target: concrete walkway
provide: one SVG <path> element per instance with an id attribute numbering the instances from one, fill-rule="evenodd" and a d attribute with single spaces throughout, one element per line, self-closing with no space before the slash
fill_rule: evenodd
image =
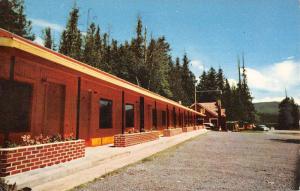
<path id="1" fill-rule="evenodd" d="M 70 189 L 74 187 L 85 183 L 103 175 L 143 159 L 156 153 L 192 138 L 207 132 L 206 129 L 199 130 L 190 132 L 171 137 L 162 137 L 158 140 L 124 148 L 120 148 L 112 147 L 112 145 L 108 145 L 91 148 L 86 148 L 86 157 L 69 162 L 27 172 L 7 177 L 6 179 L 11 183 L 16 182 L 19 188 L 26 187 L 26 186 L 31 188 L 35 191 L 40 191 L 55 190 L 57 191 Z"/>

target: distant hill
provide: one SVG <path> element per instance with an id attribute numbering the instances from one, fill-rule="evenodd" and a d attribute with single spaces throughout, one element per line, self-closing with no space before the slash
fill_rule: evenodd
<path id="1" fill-rule="evenodd" d="M 273 114 L 277 115 L 278 113 L 278 106 L 280 102 L 277 102 L 273 101 L 275 102 L 264 102 L 254 103 L 255 108 L 258 113 L 271 114 Z M 300 105 L 299 108 L 300 110 Z"/>
<path id="2" fill-rule="evenodd" d="M 278 113 L 278 108 L 279 102 L 260 102 L 258 103 L 254 103 L 255 108 L 258 113 L 273 114 L 277 115 Z"/>

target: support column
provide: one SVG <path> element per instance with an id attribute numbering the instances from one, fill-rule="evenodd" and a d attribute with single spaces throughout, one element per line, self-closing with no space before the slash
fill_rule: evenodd
<path id="1" fill-rule="evenodd" d="M 78 77 L 77 90 L 77 111 L 76 116 L 77 114 L 76 119 L 76 139 L 79 139 L 79 135 L 80 119 L 80 107 L 81 91 L 81 77 Z"/>
<path id="2" fill-rule="evenodd" d="M 124 104 L 125 100 L 124 99 L 124 94 L 125 94 L 123 90 L 122 93 L 122 105 L 121 103 L 122 109 L 122 134 L 126 133 L 125 132 L 125 124 L 124 120 L 126 119 L 124 119 L 125 115 L 124 117 L 125 113 L 125 109 L 124 106 L 125 108 Z"/>

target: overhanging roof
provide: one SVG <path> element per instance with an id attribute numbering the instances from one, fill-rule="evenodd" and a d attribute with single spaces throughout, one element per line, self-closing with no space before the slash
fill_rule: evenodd
<path id="1" fill-rule="evenodd" d="M 115 76 L 83 63 L 71 58 L 39 45 L 33 42 L 11 33 L 5 30 L 0 28 L 0 46 L 18 49 L 44 59 L 51 61 L 55 63 L 74 70 L 88 75 L 107 82 L 124 88 L 152 98 L 161 101 L 171 104 L 180 108 L 184 109 L 199 115 L 204 116 L 202 113 L 197 112 L 174 101 L 152 92 Z"/>

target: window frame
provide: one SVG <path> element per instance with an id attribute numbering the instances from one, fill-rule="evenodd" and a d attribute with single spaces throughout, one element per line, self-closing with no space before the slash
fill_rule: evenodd
<path id="1" fill-rule="evenodd" d="M 135 126 L 135 109 L 134 104 L 130 103 L 126 103 L 125 106 L 125 127 L 128 128 L 134 128 Z M 129 120 L 127 120 L 128 116 L 127 118 L 128 111 L 126 107 L 127 106 L 132 106 L 132 119 L 133 117 L 131 124 L 128 125 L 129 121 L 128 123 Z"/>
<path id="2" fill-rule="evenodd" d="M 157 124 L 158 126 L 157 121 L 157 109 L 156 108 L 152 108 L 152 127 L 157 128 Z"/>
<path id="3" fill-rule="evenodd" d="M 16 127 L 12 128 L 11 127 L 6 129 L 5 128 L 1 128 L 0 131 L 2 133 L 6 132 L 13 133 L 24 133 L 29 132 L 31 131 L 32 113 L 33 106 L 34 88 L 34 84 L 30 82 L 26 81 L 13 81 L 6 79 L 0 78 L 0 85 L 3 81 L 3 83 L 10 83 L 14 85 L 14 87 L 24 85 L 30 88 L 29 93 L 30 91 L 28 98 L 28 108 L 26 109 L 27 111 L 27 117 L 26 121 L 25 121 L 27 125 L 25 127 L 27 128 L 20 128 Z M 21 103 L 24 104 L 24 103 L 25 102 Z M 24 127 L 24 125 L 21 126 Z"/>
<path id="4" fill-rule="evenodd" d="M 161 113 L 162 119 L 162 123 L 161 123 L 163 127 L 166 127 L 167 123 L 167 119 L 166 115 L 167 115 L 166 111 L 162 110 Z"/>
<path id="5" fill-rule="evenodd" d="M 101 129 L 112 129 L 113 127 L 113 100 L 111 99 L 104 98 L 100 98 L 98 103 L 99 105 L 99 123 L 98 128 Z M 101 124 L 102 115 L 101 114 L 101 107 L 102 109 L 101 101 L 104 101 L 111 102 L 111 106 L 110 119 L 110 127 L 103 127 Z"/>

